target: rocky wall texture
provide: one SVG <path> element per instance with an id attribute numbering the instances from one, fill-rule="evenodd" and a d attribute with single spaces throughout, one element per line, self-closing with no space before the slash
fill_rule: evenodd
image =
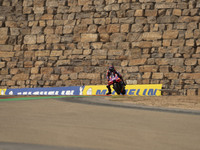
<path id="1" fill-rule="evenodd" d="M 116 68 L 124 77 L 128 84 L 163 84 L 163 89 L 170 89 L 178 91 L 182 95 L 200 95 L 200 1 L 198 0 L 0 0 L 0 88 L 11 88 L 63 86 L 106 84 L 106 71 L 110 63 L 114 64 Z"/>

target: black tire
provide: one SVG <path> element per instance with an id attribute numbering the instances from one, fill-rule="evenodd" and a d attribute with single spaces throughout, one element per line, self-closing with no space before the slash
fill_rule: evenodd
<path id="1" fill-rule="evenodd" d="M 120 85 L 118 83 L 114 83 L 113 86 L 114 89 L 119 96 L 121 92 L 120 89 Z"/>
<path id="2" fill-rule="evenodd" d="M 125 87 L 123 85 L 123 89 L 121 93 L 123 94 L 121 95 L 125 95 L 126 93 Z"/>

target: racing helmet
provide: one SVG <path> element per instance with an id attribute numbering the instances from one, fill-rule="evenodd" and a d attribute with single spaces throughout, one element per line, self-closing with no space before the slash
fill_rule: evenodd
<path id="1" fill-rule="evenodd" d="M 110 66 L 109 69 L 110 72 L 114 72 L 115 70 L 114 66 Z"/>

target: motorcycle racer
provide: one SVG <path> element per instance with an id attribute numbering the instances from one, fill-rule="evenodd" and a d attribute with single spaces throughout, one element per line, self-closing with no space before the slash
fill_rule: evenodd
<path id="1" fill-rule="evenodd" d="M 117 71 L 115 69 L 113 65 L 112 66 L 111 65 L 107 71 L 107 76 L 106 74 L 108 82 L 107 86 L 108 90 L 108 94 L 107 92 L 106 95 L 110 95 L 111 94 L 111 90 L 109 82 L 110 78 L 110 77 L 114 77 L 116 75 L 121 79 L 125 87 L 126 85 L 123 79 L 121 74 Z"/>

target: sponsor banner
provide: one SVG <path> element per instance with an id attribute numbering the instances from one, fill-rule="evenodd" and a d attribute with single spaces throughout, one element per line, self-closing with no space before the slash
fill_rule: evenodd
<path id="1" fill-rule="evenodd" d="M 0 95 L 5 95 L 6 91 L 6 89 L 0 89 Z"/>
<path id="2" fill-rule="evenodd" d="M 133 96 L 160 96 L 161 94 L 161 93 L 160 89 L 162 88 L 162 84 L 150 84 L 146 85 L 126 85 L 126 95 Z M 83 95 L 106 95 L 106 94 L 108 91 L 106 87 L 106 85 L 93 85 L 89 86 L 85 86 L 84 90 L 83 91 Z M 114 91 L 115 90 L 111 88 L 112 90 L 112 95 L 116 95 L 118 94 Z"/>
<path id="3" fill-rule="evenodd" d="M 71 87 L 57 87 L 41 88 L 29 88 L 13 89 L 7 89 L 5 93 L 7 95 L 77 95 L 81 94 L 84 88 L 84 87 L 77 86 L 73 86 Z"/>
<path id="4" fill-rule="evenodd" d="M 79 86 L 63 87 L 59 87 L 39 88 L 30 88 L 12 89 L 0 89 L 0 95 L 106 95 L 107 91 L 106 85 L 92 85 L 88 86 Z M 160 96 L 161 94 L 161 93 L 160 89 L 162 88 L 162 84 L 150 84 L 146 85 L 126 85 L 126 95 L 135 96 Z M 112 95 L 117 95 L 117 94 L 111 86 L 112 91 Z"/>

